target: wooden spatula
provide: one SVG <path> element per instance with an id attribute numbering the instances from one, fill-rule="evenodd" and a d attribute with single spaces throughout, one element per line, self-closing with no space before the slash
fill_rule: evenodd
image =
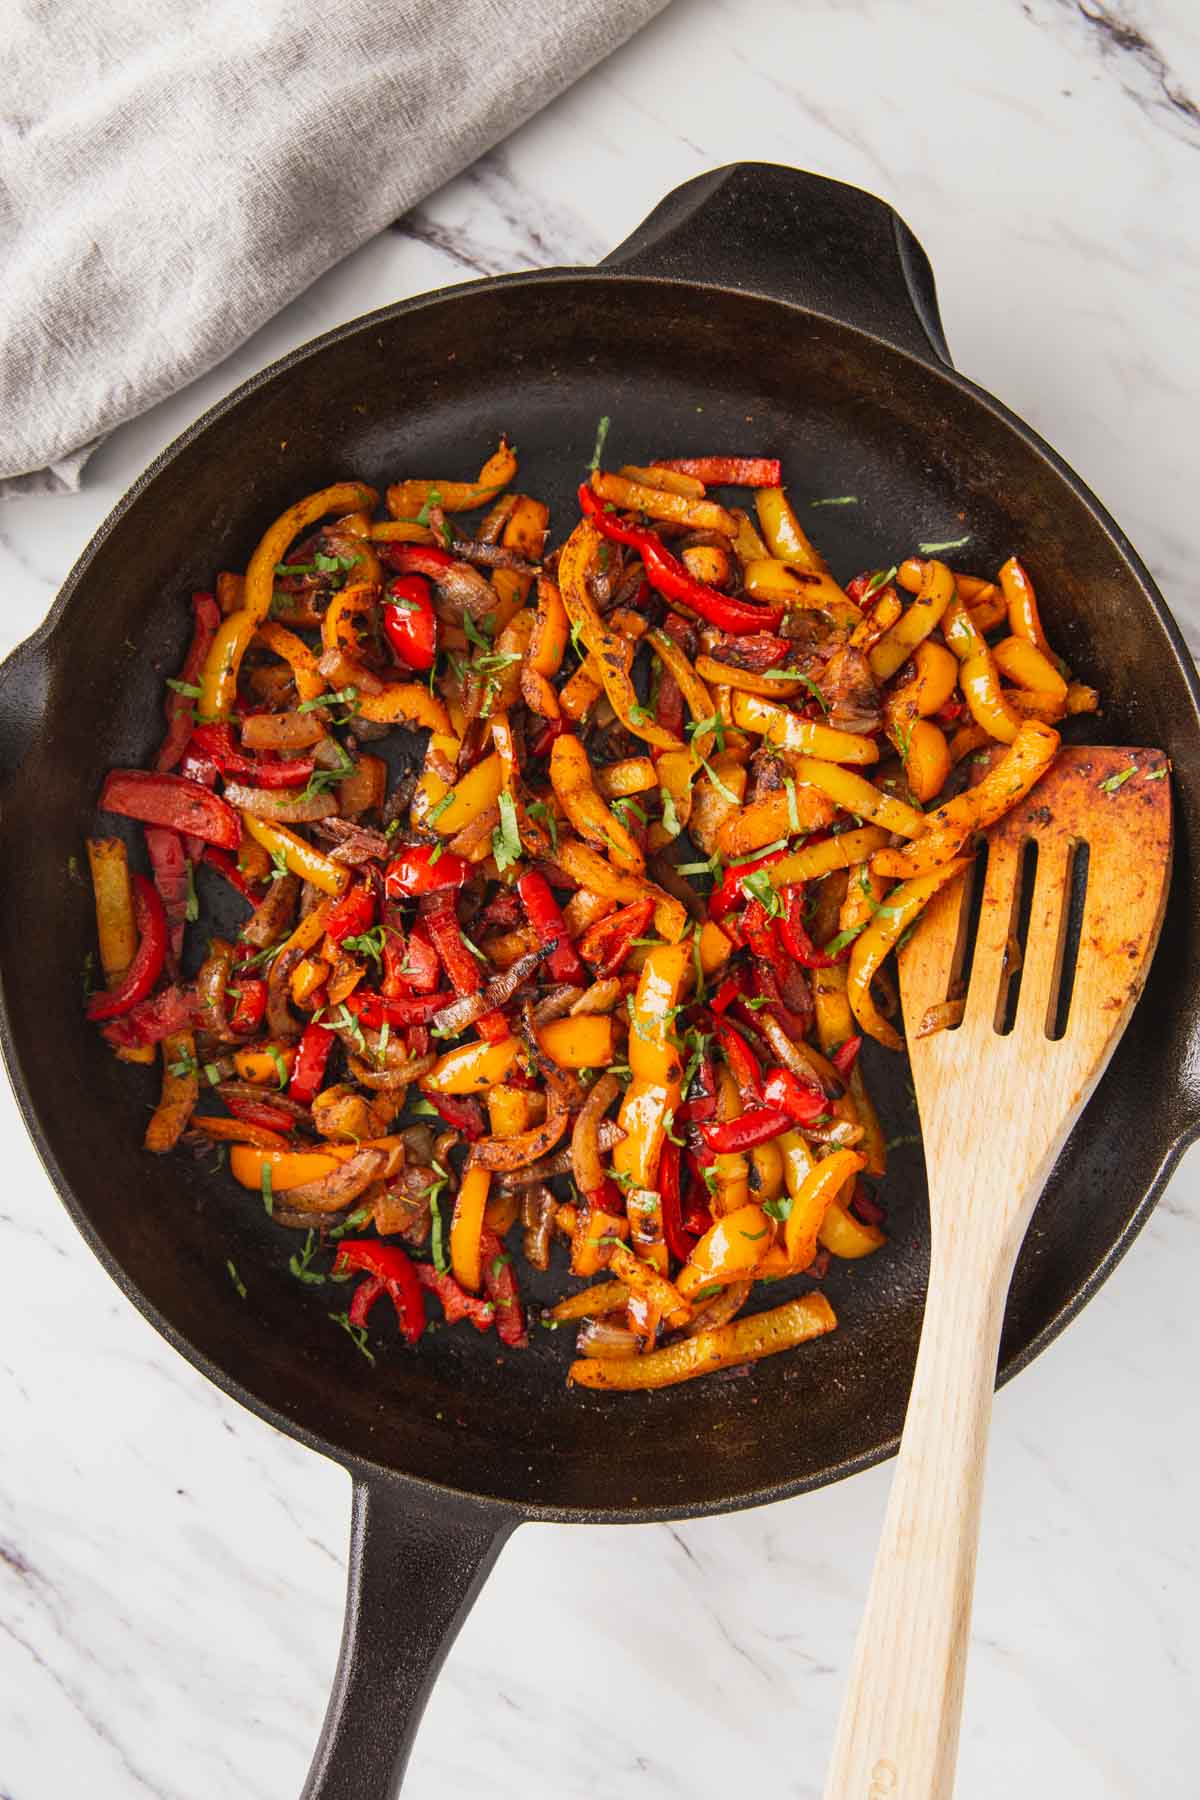
<path id="1" fill-rule="evenodd" d="M 1109 1060 L 1144 984 L 1162 921 L 1171 862 L 1171 801 L 1167 759 L 1158 751 L 1071 747 L 1017 808 L 990 833 L 977 933 L 968 969 L 971 872 L 937 896 L 900 958 L 900 984 L 927 1166 L 932 1235 L 931 1270 L 920 1347 L 892 1490 L 826 1786 L 824 1800 L 948 1800 L 953 1791 L 991 1402 L 1006 1295 L 1018 1250 L 1052 1166 Z M 919 1037 L 923 1020 L 966 979 L 962 1025 Z"/>

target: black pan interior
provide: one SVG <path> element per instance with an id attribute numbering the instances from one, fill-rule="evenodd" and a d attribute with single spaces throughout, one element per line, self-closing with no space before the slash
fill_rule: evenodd
<path id="1" fill-rule="evenodd" d="M 4 807 L 0 955 L 16 1073 L 41 1122 L 43 1145 L 91 1236 L 177 1343 L 282 1421 L 341 1454 L 542 1511 L 630 1516 L 711 1509 L 823 1482 L 882 1452 L 900 1426 L 917 1336 L 928 1247 L 920 1147 L 898 1145 L 887 1187 L 892 1244 L 868 1262 L 835 1265 L 826 1286 L 843 1324 L 836 1335 L 738 1378 L 611 1400 L 564 1389 L 569 1334 L 538 1333 L 529 1353 L 511 1354 L 465 1330 L 435 1332 L 413 1356 L 388 1338 L 371 1368 L 326 1315 L 345 1306 L 345 1289 L 301 1287 L 286 1271 L 292 1239 L 265 1220 L 258 1198 L 178 1157 L 156 1162 L 138 1148 L 155 1078 L 115 1062 L 80 1017 L 81 967 L 94 938 L 88 884 L 78 868 L 102 770 L 143 760 L 160 733 L 161 677 L 177 666 L 187 633 L 187 595 L 222 567 L 241 568 L 264 526 L 294 497 L 350 473 L 382 484 L 403 474 L 470 474 L 504 428 L 520 447 L 520 486 L 548 499 L 562 530 L 601 415 L 610 415 L 609 461 L 731 450 L 780 453 L 797 502 L 854 494 L 859 504 L 815 509 L 805 517 L 840 577 L 896 560 L 916 544 L 970 537 L 959 564 L 989 572 L 1014 550 L 1031 566 L 1055 645 L 1106 698 L 1099 740 L 1164 746 L 1176 760 L 1179 828 L 1173 900 L 1151 985 L 1086 1121 L 1057 1168 L 1018 1267 L 1002 1352 L 1010 1369 L 1085 1295 L 1128 1234 L 1186 1121 L 1183 1076 L 1195 1027 L 1197 717 L 1178 648 L 1146 597 L 1122 546 L 1034 443 L 959 382 L 851 330 L 752 298 L 612 275 L 522 278 L 400 308 L 327 340 L 223 409 L 152 476 L 93 553 L 44 652 L 49 690 L 44 720 Z M 915 1127 L 903 1061 L 871 1059 L 889 1133 L 903 1140 Z M 249 1292 L 238 1298 L 226 1262 L 232 1258 Z"/>

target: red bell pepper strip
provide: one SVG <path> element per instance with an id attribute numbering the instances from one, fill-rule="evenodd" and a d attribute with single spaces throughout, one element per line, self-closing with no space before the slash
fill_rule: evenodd
<path id="1" fill-rule="evenodd" d="M 742 903 L 744 897 L 742 887 L 744 878 L 758 869 L 767 867 L 792 852 L 788 849 L 783 848 L 735 865 L 727 866 L 720 883 L 709 896 L 708 905 L 709 918 L 714 922 L 718 922 L 735 907 Z"/>
<path id="2" fill-rule="evenodd" d="M 257 1029 L 265 1014 L 268 994 L 266 981 L 256 977 L 240 977 L 236 983 L 235 1003 L 230 1016 L 231 1030 L 241 1035 L 248 1035 Z"/>
<path id="3" fill-rule="evenodd" d="M 711 1196 L 704 1180 L 702 1170 L 714 1160 L 713 1153 L 705 1146 L 702 1157 L 690 1148 L 685 1152 L 688 1177 L 688 1182 L 682 1205 L 683 1228 L 694 1237 L 702 1236 L 710 1227 L 713 1222 L 711 1207 Z"/>
<path id="4" fill-rule="evenodd" d="M 209 789 L 215 788 L 220 772 L 218 765 L 211 757 L 200 753 L 193 745 L 190 738 L 178 766 L 178 773 L 189 780 Z"/>
<path id="5" fill-rule="evenodd" d="M 284 1134 L 290 1134 L 295 1124 L 293 1116 L 282 1108 L 272 1106 L 267 1102 L 260 1102 L 238 1097 L 230 1097 L 226 1103 L 230 1112 L 236 1119 L 251 1125 Z"/>
<path id="6" fill-rule="evenodd" d="M 781 987 L 789 973 L 789 962 L 780 940 L 775 919 L 771 918 L 755 898 L 747 902 L 742 918 L 742 936 L 754 959 L 752 968 L 764 964 L 774 975 Z"/>
<path id="7" fill-rule="evenodd" d="M 440 895 L 423 917 L 435 949 L 457 994 L 463 996 L 478 993 L 483 984 L 479 964 L 463 940 L 452 893 Z M 499 1042 L 510 1035 L 510 1027 L 502 1012 L 494 1010 L 481 1016 L 475 1023 L 479 1035 L 491 1042 Z"/>
<path id="8" fill-rule="evenodd" d="M 541 944 L 552 943 L 553 947 L 547 963 L 549 972 L 555 981 L 583 985 L 588 977 L 579 956 L 569 937 L 558 905 L 544 876 L 534 869 L 526 869 L 518 878 L 517 889 L 530 924 L 534 929 Z"/>
<path id="9" fill-rule="evenodd" d="M 433 666 L 437 651 L 438 623 L 432 604 L 428 581 L 422 575 L 400 575 L 389 584 L 382 614 L 383 631 L 398 661 L 411 670 L 426 671 Z"/>
<path id="10" fill-rule="evenodd" d="M 377 910 L 376 896 L 372 887 L 364 883 L 355 883 L 333 907 L 326 922 L 326 937 L 333 943 L 340 946 L 347 937 L 360 935 L 371 929 L 375 922 Z"/>
<path id="11" fill-rule="evenodd" d="M 636 549 L 642 558 L 647 580 L 657 592 L 672 603 L 685 606 L 707 622 L 734 636 L 761 631 L 774 632 L 784 616 L 784 608 L 764 606 L 726 596 L 696 578 L 668 551 L 659 536 L 647 528 L 623 524 L 604 505 L 586 483 L 578 491 L 579 506 L 605 537 Z"/>
<path id="12" fill-rule="evenodd" d="M 599 1188 L 584 1193 L 583 1197 L 589 1209 L 602 1211 L 616 1217 L 625 1216 L 625 1202 L 621 1190 L 611 1178 L 605 1176 Z"/>
<path id="13" fill-rule="evenodd" d="M 334 1266 L 334 1275 L 358 1271 L 366 1272 L 384 1285 L 393 1303 L 402 1334 L 410 1345 L 415 1345 L 426 1324 L 424 1302 L 416 1265 L 399 1246 L 370 1239 L 342 1239 Z M 374 1294 L 363 1310 L 367 1310 L 378 1294 Z M 351 1323 L 362 1322 L 352 1317 Z"/>
<path id="14" fill-rule="evenodd" d="M 419 918 L 408 931 L 404 959 L 399 972 L 409 989 L 418 994 L 432 993 L 437 989 L 441 976 L 441 967 L 437 954 L 424 923 Z"/>
<path id="15" fill-rule="evenodd" d="M 391 569 L 402 575 L 421 575 L 437 583 L 442 574 L 458 560 L 449 552 L 436 546 L 400 543 L 379 543 L 375 547 L 380 559 Z"/>
<path id="16" fill-rule="evenodd" d="M 757 961 L 753 965 L 752 975 L 757 998 L 765 1001 L 769 1010 L 788 1035 L 797 1040 L 806 1036 L 811 1025 L 811 1007 L 807 1014 L 798 1013 L 785 1004 L 775 972 L 765 962 Z M 752 1009 L 740 1000 L 737 1004 L 739 1018 L 753 1029 L 756 1024 L 756 1012 L 764 1009 Z"/>
<path id="17" fill-rule="evenodd" d="M 169 1036 L 191 1028 L 196 1024 L 198 1011 L 194 989 L 187 989 L 174 985 L 142 1001 L 128 1013 L 101 1026 L 101 1034 L 113 1048 L 138 1048 L 152 1045 Z"/>
<path id="18" fill-rule="evenodd" d="M 742 1035 L 726 1018 L 720 1018 L 716 1024 L 716 1036 L 728 1066 L 740 1091 L 749 1094 L 757 1099 L 759 1094 L 760 1071 L 757 1059 Z"/>
<path id="19" fill-rule="evenodd" d="M 315 763 L 312 757 L 270 761 L 248 757 L 240 751 L 234 741 L 232 727 L 226 723 L 197 724 L 191 734 L 189 749 L 200 756 L 214 762 L 222 774 L 248 780 L 265 790 L 305 785 L 314 772 Z"/>
<path id="20" fill-rule="evenodd" d="M 948 727 L 954 725 L 962 717 L 964 710 L 964 703 L 959 697 L 953 697 L 947 701 L 932 716 L 935 723 L 942 727 Z"/>
<path id="21" fill-rule="evenodd" d="M 781 462 L 776 458 L 712 456 L 655 461 L 652 467 L 692 476 L 707 486 L 779 487 L 782 483 Z"/>
<path id="22" fill-rule="evenodd" d="M 403 1027 L 425 1023 L 453 999 L 454 995 L 448 991 L 426 995 L 403 995 L 396 998 L 385 998 L 375 991 L 358 988 L 341 1003 L 366 1029 L 379 1029 L 386 1021 L 390 1026 Z"/>
<path id="23" fill-rule="evenodd" d="M 386 896 L 393 900 L 417 897 L 462 887 L 472 874 L 471 865 L 463 858 L 448 850 L 438 851 L 437 846 L 417 845 L 406 848 L 388 863 L 384 879 Z"/>
<path id="24" fill-rule="evenodd" d="M 749 991 L 749 980 L 745 971 L 737 968 L 722 980 L 708 1002 L 711 1011 L 719 1017 L 724 1016 L 732 1002 Z"/>
<path id="25" fill-rule="evenodd" d="M 828 1102 L 822 1091 L 813 1084 L 804 1081 L 792 1071 L 784 1067 L 776 1066 L 768 1071 L 762 1084 L 761 1093 L 763 1105 L 787 1113 L 793 1122 L 802 1125 L 812 1123 L 828 1110 Z"/>
<path id="26" fill-rule="evenodd" d="M 880 1226 L 885 1223 L 887 1215 L 885 1210 L 868 1191 L 864 1183 L 860 1179 L 856 1181 L 850 1205 L 850 1210 L 866 1224 Z"/>
<path id="27" fill-rule="evenodd" d="M 803 968 L 824 968 L 833 966 L 837 960 L 815 946 L 804 923 L 804 883 L 789 884 L 780 891 L 785 911 L 777 926 L 778 934 L 787 953 Z M 845 955 L 849 956 L 850 944 L 846 945 Z"/>
<path id="28" fill-rule="evenodd" d="M 165 826 L 186 834 L 191 834 L 224 849 L 237 850 L 241 837 L 241 821 L 232 806 L 197 782 L 174 774 L 132 770 L 114 770 L 107 776 L 100 797 L 100 809 L 136 819 L 147 824 Z"/>
<path id="29" fill-rule="evenodd" d="M 139 933 L 139 944 L 128 970 L 117 988 L 93 995 L 87 1005 L 87 1016 L 94 1021 L 108 1020 L 127 1015 L 149 995 L 164 966 L 168 944 L 168 927 L 163 903 L 154 885 L 142 875 L 135 873 L 132 877 L 135 924 Z"/>
<path id="30" fill-rule="evenodd" d="M 477 1101 L 472 1096 L 456 1096 L 427 1092 L 423 1094 L 441 1118 L 450 1128 L 459 1132 L 470 1142 L 476 1141 L 484 1135 L 484 1123 L 482 1111 Z"/>
<path id="31" fill-rule="evenodd" d="M 349 1324 L 357 1329 L 367 1329 L 370 1313 L 375 1303 L 387 1290 L 387 1284 L 380 1277 L 369 1276 L 358 1283 L 352 1296 L 347 1314 Z"/>
<path id="32" fill-rule="evenodd" d="M 554 742 L 568 727 L 569 722 L 564 716 L 555 720 L 547 721 L 530 747 L 529 752 L 530 757 L 536 759 L 548 756 Z"/>
<path id="33" fill-rule="evenodd" d="M 227 852 L 205 845 L 202 852 L 202 860 L 207 864 L 217 869 L 225 879 L 253 905 L 257 905 L 263 890 L 251 883 L 237 866 L 236 859 Z"/>
<path id="34" fill-rule="evenodd" d="M 582 934 L 578 946 L 579 954 L 590 967 L 597 978 L 607 978 L 616 974 L 623 967 L 635 940 L 646 932 L 653 910 L 653 900 L 634 902 L 599 920 Z"/>
<path id="35" fill-rule="evenodd" d="M 732 1120 L 703 1125 L 700 1131 L 710 1149 L 718 1154 L 733 1153 L 753 1148 L 775 1137 L 789 1128 L 793 1121 L 788 1113 L 776 1108 L 763 1106 L 752 1110 Z"/>
<path id="36" fill-rule="evenodd" d="M 463 1290 L 450 1273 L 437 1271 L 431 1264 L 417 1263 L 415 1267 L 420 1286 L 434 1293 L 442 1305 L 446 1324 L 455 1324 L 466 1317 L 481 1332 L 489 1330 L 495 1321 L 495 1309 L 491 1299 L 479 1299 Z"/>
<path id="37" fill-rule="evenodd" d="M 333 1033 L 321 1025 L 311 1022 L 304 1028 L 294 1061 L 288 1088 L 289 1097 L 301 1105 L 310 1105 L 322 1086 L 326 1067 L 334 1041 Z"/>
<path id="38" fill-rule="evenodd" d="M 177 767 L 192 732 L 194 720 L 193 696 L 178 689 L 199 686 L 203 668 L 221 619 L 220 609 L 211 593 L 196 592 L 192 594 L 193 635 L 184 663 L 176 679 L 179 686 L 167 688 L 164 706 L 167 728 L 163 741 L 155 757 L 155 768 L 160 772 L 170 772 Z"/>
<path id="39" fill-rule="evenodd" d="M 696 1240 L 685 1228 L 683 1220 L 680 1185 L 680 1148 L 669 1140 L 663 1145 L 658 1168 L 658 1188 L 660 1197 L 663 1235 L 669 1253 L 680 1263 L 686 1263 Z"/>
<path id="40" fill-rule="evenodd" d="M 145 838 L 155 886 L 165 908 L 169 937 L 168 965 L 170 974 L 176 974 L 182 949 L 191 894 L 188 860 L 180 833 L 164 827 L 148 826 L 145 830 Z"/>
<path id="41" fill-rule="evenodd" d="M 510 1259 L 496 1233 L 485 1227 L 481 1233 L 480 1242 L 485 1293 L 495 1308 L 496 1328 L 501 1342 L 510 1347 L 527 1347 L 528 1339 L 525 1317 Z"/>
<path id="42" fill-rule="evenodd" d="M 841 1078 L 848 1082 L 862 1047 L 863 1039 L 861 1035 L 854 1035 L 844 1041 L 831 1055 L 829 1060 Z"/>

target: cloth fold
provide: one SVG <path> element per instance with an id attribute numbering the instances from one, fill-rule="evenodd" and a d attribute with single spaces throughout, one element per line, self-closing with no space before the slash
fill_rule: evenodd
<path id="1" fill-rule="evenodd" d="M 668 0 L 424 0 L 342 0 L 334 7 L 311 0 L 201 0 L 25 0 L 10 12 L 0 64 L 0 419 L 0 493 L 73 491 L 87 457 L 106 433 L 214 366 L 322 273 L 496 144 L 661 11 Z"/>

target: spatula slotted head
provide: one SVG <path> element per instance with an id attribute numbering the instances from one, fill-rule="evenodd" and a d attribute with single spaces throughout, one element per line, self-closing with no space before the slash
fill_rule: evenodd
<path id="1" fill-rule="evenodd" d="M 992 829 L 973 869 L 933 899 L 899 961 L 904 1018 L 925 1144 L 932 1207 L 961 1193 L 972 1169 L 989 1180 L 997 1207 L 1027 1216 L 1062 1144 L 1115 1048 L 1144 984 L 1163 916 L 1169 883 L 1172 835 L 1169 763 L 1161 751 L 1071 746 L 1021 803 Z M 932 1007 L 966 993 L 961 1025 L 920 1035 Z"/>

